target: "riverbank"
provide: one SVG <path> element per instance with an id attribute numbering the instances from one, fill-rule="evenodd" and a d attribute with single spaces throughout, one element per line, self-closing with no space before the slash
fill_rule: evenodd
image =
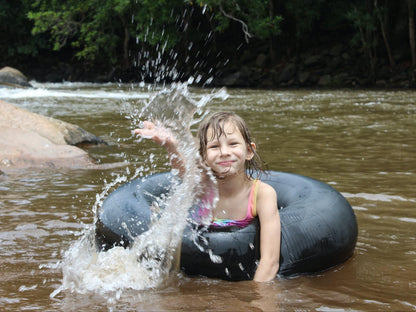
<path id="1" fill-rule="evenodd" d="M 407 89 L 416 87 L 416 73 L 412 68 L 406 56 L 394 55 L 395 67 L 391 66 L 380 58 L 377 62 L 372 73 L 369 62 L 364 54 L 360 53 L 346 45 L 338 44 L 317 47 L 292 56 L 288 52 L 272 62 L 267 46 L 245 47 L 232 56 L 224 56 L 216 66 L 207 65 L 203 68 L 194 69 L 195 65 L 185 62 L 173 70 L 178 72 L 176 79 L 185 81 L 192 77 L 201 77 L 193 82 L 201 86 L 212 87 L 224 86 L 229 87 L 270 89 L 289 88 L 366 88 Z M 68 60 L 59 53 L 47 56 L 39 56 L 36 62 L 28 62 L 16 67 L 26 74 L 29 80 L 35 80 L 39 82 L 59 82 L 68 81 L 91 82 L 136 82 L 145 81 L 150 83 L 163 81 L 172 82 L 171 75 L 168 69 L 154 73 L 150 67 L 143 71 L 143 67 L 131 65 L 128 69 L 110 68 L 97 66 L 89 68 L 84 63 L 72 60 Z M 168 59 L 159 62 L 166 64 L 166 68 L 172 68 L 172 62 Z M 207 64 L 213 64 L 214 60 L 206 60 Z"/>
<path id="2" fill-rule="evenodd" d="M 243 54 L 238 62 L 233 62 L 218 79 L 214 79 L 213 84 L 220 85 L 242 87 L 249 87 L 273 89 L 278 88 L 369 88 L 406 89 L 415 87 L 415 71 L 411 68 L 410 63 L 396 56 L 396 65 L 392 67 L 380 60 L 373 73 L 371 74 L 370 65 L 365 56 L 340 44 L 324 48 L 305 51 L 298 56 L 283 58 L 273 65 L 266 51 L 255 55 L 249 53 Z"/>

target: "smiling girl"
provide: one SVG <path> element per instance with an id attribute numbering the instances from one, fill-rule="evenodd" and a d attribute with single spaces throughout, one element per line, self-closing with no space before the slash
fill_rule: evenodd
<path id="1" fill-rule="evenodd" d="M 262 173 L 259 157 L 256 152 L 256 146 L 252 139 L 248 128 L 244 120 L 236 114 L 227 112 L 220 112 L 212 115 L 201 124 L 198 131 L 199 149 L 202 165 L 209 167 L 216 179 L 219 197 L 218 201 L 212 212 L 212 226 L 232 226 L 245 227 L 257 216 L 260 222 L 260 251 L 261 257 L 254 277 L 255 281 L 263 282 L 274 279 L 279 269 L 280 241 L 280 219 L 277 207 L 277 194 L 271 186 L 253 177 Z M 184 169 L 183 159 L 177 149 L 177 140 L 168 129 L 156 126 L 153 122 L 145 121 L 142 129 L 135 129 L 135 133 L 152 140 L 166 148 L 170 156 L 172 167 L 178 169 L 182 173 Z"/>

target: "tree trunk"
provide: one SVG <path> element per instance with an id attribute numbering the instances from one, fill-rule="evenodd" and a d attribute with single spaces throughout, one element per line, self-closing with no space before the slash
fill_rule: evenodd
<path id="1" fill-rule="evenodd" d="M 370 77 L 374 79 L 375 71 L 375 54 L 370 44 L 371 40 L 372 32 L 367 29 L 365 29 L 361 26 L 358 27 L 362 44 L 363 50 L 367 53 L 368 57 L 370 73 Z"/>
<path id="2" fill-rule="evenodd" d="M 128 69 L 130 63 L 129 60 L 129 47 L 130 35 L 128 25 L 124 17 L 122 16 L 120 16 L 121 21 L 124 29 L 123 51 L 122 69 L 124 70 Z"/>
<path id="3" fill-rule="evenodd" d="M 415 30 L 414 11 L 413 0 L 407 0 L 408 4 L 408 9 L 409 29 L 409 41 L 411 53 L 411 62 L 413 69 L 416 65 L 416 51 L 415 34 Z"/>
<path id="4" fill-rule="evenodd" d="M 275 36 L 271 36 L 269 40 L 269 51 L 271 64 L 272 68 L 274 66 L 276 62 L 275 53 L 275 45 L 274 40 L 275 42 Z M 269 0 L 269 15 L 272 20 L 275 16 L 274 0 Z"/>
<path id="5" fill-rule="evenodd" d="M 128 48 L 129 46 L 130 36 L 128 27 L 124 27 L 124 33 L 123 52 L 123 65 L 124 69 L 127 69 L 129 66 L 129 52 Z"/>
<path id="6" fill-rule="evenodd" d="M 374 0 L 374 6 L 376 10 L 378 19 L 379 21 L 382 35 L 385 46 L 389 61 L 389 63 L 392 68 L 396 66 L 395 65 L 394 59 L 392 55 L 390 45 L 387 36 L 385 28 L 383 19 L 380 11 L 378 7 L 377 0 Z M 413 0 L 409 0 L 407 1 L 411 1 Z"/>

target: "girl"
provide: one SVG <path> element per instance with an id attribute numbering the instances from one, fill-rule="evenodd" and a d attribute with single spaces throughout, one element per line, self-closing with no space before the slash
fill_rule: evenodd
<path id="1" fill-rule="evenodd" d="M 263 282 L 274 279 L 279 269 L 280 241 L 280 220 L 277 205 L 277 195 L 274 189 L 269 185 L 253 178 L 254 171 L 261 172 L 255 143 L 251 141 L 250 133 L 246 124 L 242 118 L 233 113 L 221 112 L 212 115 L 202 123 L 198 130 L 199 148 L 202 164 L 210 168 L 217 182 L 219 198 L 216 206 L 212 212 L 213 217 L 212 226 L 223 226 L 232 225 L 242 227 L 246 226 L 254 218 L 258 215 L 260 222 L 260 248 L 261 258 L 254 277 L 255 281 Z M 171 163 L 173 168 L 179 169 L 180 173 L 184 173 L 183 159 L 177 149 L 178 144 L 176 139 L 169 130 L 156 126 L 153 122 L 145 121 L 142 129 L 135 129 L 135 133 L 152 140 L 166 147 L 170 157 Z"/>

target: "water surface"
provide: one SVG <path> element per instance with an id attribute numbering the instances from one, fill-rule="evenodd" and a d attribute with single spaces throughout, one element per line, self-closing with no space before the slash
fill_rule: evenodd
<path id="1" fill-rule="evenodd" d="M 62 284 L 62 256 L 93 222 L 96 196 L 103 192 L 106 185 L 118 176 L 132 177 L 138 167 L 142 174 L 169 169 L 163 149 L 150 142 L 138 142 L 131 134 L 135 122 L 128 118 L 131 107 L 139 107 L 151 97 L 157 88 L 148 85 L 112 84 L 35 84 L 35 90 L 0 90 L 1 99 L 32 111 L 74 123 L 106 140 L 110 146 L 91 147 L 87 150 L 100 163 L 126 162 L 126 166 L 100 170 L 59 169 L 52 172 L 31 169 L 0 176 L 0 263 L 3 281 L 0 287 L 0 309 L 4 311 L 28 310 L 49 311 L 129 311 L 133 310 L 154 311 L 294 311 L 416 311 L 416 196 L 414 190 L 416 183 L 416 91 L 323 90 L 225 90 L 229 97 L 213 99 L 207 106 L 209 111 L 232 110 L 242 115 L 252 129 L 260 154 L 270 169 L 297 173 L 321 180 L 334 186 L 349 200 L 357 216 L 359 228 L 358 242 L 354 256 L 347 262 L 329 271 L 313 276 L 303 276 L 290 279 L 279 279 L 267 284 L 248 282 L 228 282 L 204 278 L 190 278 L 177 273 L 157 289 L 136 290 L 126 289 L 112 294 L 56 292 Z M 213 91 L 206 89 L 190 88 L 191 96 L 197 99 Z M 154 162 L 146 161 L 153 156 Z"/>

